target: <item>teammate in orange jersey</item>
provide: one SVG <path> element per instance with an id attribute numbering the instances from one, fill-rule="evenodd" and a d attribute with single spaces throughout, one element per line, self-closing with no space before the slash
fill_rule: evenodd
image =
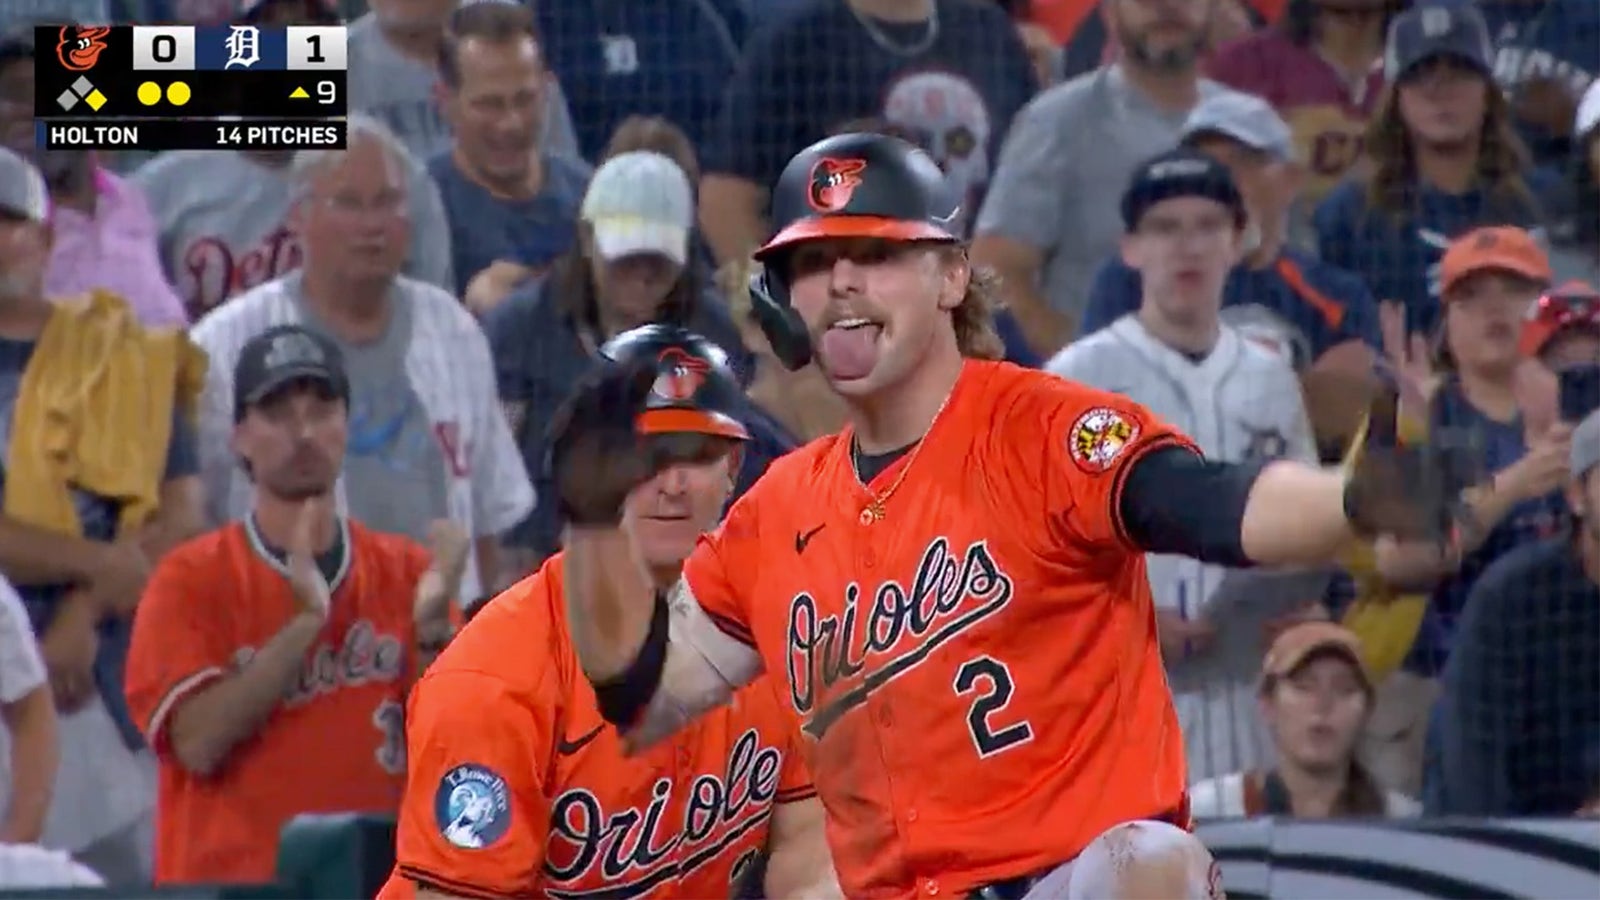
<path id="1" fill-rule="evenodd" d="M 155 879 L 161 883 L 270 881 L 279 831 L 295 814 L 355 810 L 391 812 L 398 806 L 405 771 L 403 701 L 416 674 L 450 637 L 452 600 L 465 565 L 468 539 L 444 522 L 435 528 L 433 556 L 407 538 L 375 533 L 335 513 L 332 492 L 345 455 L 349 386 L 336 345 L 297 326 L 279 326 L 246 342 L 237 362 L 235 449 L 257 487 L 251 517 L 196 538 L 166 555 L 148 581 L 134 622 L 126 680 L 129 704 L 160 760 Z"/>
<path id="2" fill-rule="evenodd" d="M 823 814 L 802 762 L 790 748 L 795 733 L 770 684 L 764 678 L 735 695 L 733 702 L 656 747 L 630 759 L 616 730 L 606 725 L 570 644 L 563 601 L 564 561 L 559 553 L 534 574 L 487 604 L 415 688 L 408 709 L 409 776 L 398 829 L 397 870 L 379 897 L 733 897 L 755 856 L 770 852 L 762 897 L 838 896 L 822 830 Z M 665 469 L 630 495 L 625 518 L 658 584 L 670 587 L 699 535 L 716 524 L 738 469 L 722 445 L 749 439 L 745 427 L 729 414 L 740 394 L 720 351 L 700 337 L 665 326 L 648 326 L 618 336 L 601 351 L 613 357 L 643 359 L 653 372 L 655 407 L 641 417 L 639 425 L 670 440 L 712 441 L 712 460 Z"/>
<path id="3" fill-rule="evenodd" d="M 851 411 L 848 427 L 778 460 L 686 562 L 664 619 L 648 615 L 654 584 L 633 561 L 633 540 L 617 523 L 627 490 L 680 450 L 632 433 L 631 416 L 647 394 L 650 373 L 616 363 L 581 381 L 552 426 L 554 480 L 566 523 L 565 590 L 573 642 L 605 715 L 642 747 L 676 730 L 764 671 L 783 676 L 827 818 L 830 849 L 847 896 L 1198 898 L 1220 891 L 1215 866 L 1187 824 L 1183 746 L 1161 662 L 1143 552 L 1179 553 L 1227 565 L 1315 563 L 1330 559 L 1358 533 L 1447 540 L 1465 475 L 1444 462 L 1448 442 L 1397 448 L 1380 416 L 1347 474 L 1284 461 L 1236 465 L 1207 462 L 1187 439 L 1124 397 L 999 362 L 985 290 L 948 225 L 958 217 L 939 169 L 926 154 L 895 138 L 852 133 L 813 144 L 789 162 L 772 195 L 775 235 L 758 253 L 766 268 L 752 294 L 771 345 L 791 367 L 815 358 Z M 1236 215 L 1218 226 L 1189 220 L 1166 236 L 1175 248 L 1192 248 L 1195 227 L 1231 228 L 1226 247 L 1241 250 L 1246 222 L 1236 190 L 1204 159 L 1168 156 L 1143 165 L 1122 214 L 1131 229 L 1154 202 L 1226 204 Z"/>

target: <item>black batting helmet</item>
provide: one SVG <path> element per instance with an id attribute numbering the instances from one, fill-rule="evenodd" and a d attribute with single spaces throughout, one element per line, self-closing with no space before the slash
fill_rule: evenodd
<path id="1" fill-rule="evenodd" d="M 791 370 L 801 368 L 811 360 L 810 336 L 789 303 L 788 275 L 780 259 L 784 252 L 803 242 L 825 238 L 860 237 L 909 242 L 958 243 L 961 239 L 952 229 L 960 208 L 936 162 L 917 146 L 898 138 L 877 133 L 846 133 L 816 142 L 792 157 L 780 175 L 771 198 L 773 236 L 753 254 L 765 270 L 751 282 L 752 309 L 780 361 Z"/>
<path id="2" fill-rule="evenodd" d="M 742 393 L 725 351 L 702 336 L 674 325 L 650 324 L 617 334 L 600 349 L 601 356 L 624 365 L 645 361 L 655 366 L 657 376 L 636 425 L 641 434 L 697 433 L 743 441 L 751 437 L 745 426 L 734 414 L 741 402 Z"/>

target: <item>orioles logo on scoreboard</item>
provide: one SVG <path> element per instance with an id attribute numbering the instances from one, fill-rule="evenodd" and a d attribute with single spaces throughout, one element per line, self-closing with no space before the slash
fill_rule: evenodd
<path id="1" fill-rule="evenodd" d="M 65 26 L 60 29 L 57 50 L 58 59 L 63 67 L 69 71 L 86 72 L 94 68 L 100 56 L 108 47 L 105 41 L 110 32 L 110 27 Z"/>
<path id="2" fill-rule="evenodd" d="M 1106 471 L 1123 450 L 1136 439 L 1139 433 L 1139 427 L 1110 408 L 1101 407 L 1090 410 L 1079 417 L 1073 425 L 1068 441 L 1071 457 L 1081 470 L 1092 474 Z"/>

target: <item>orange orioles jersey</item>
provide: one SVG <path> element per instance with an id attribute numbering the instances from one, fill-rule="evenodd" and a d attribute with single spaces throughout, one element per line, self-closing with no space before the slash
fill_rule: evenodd
<path id="1" fill-rule="evenodd" d="M 783 679 L 828 821 L 828 838 L 841 884 L 849 897 L 955 896 L 988 882 L 1027 875 L 1072 859 L 1102 831 L 1123 821 L 1159 817 L 1187 825 L 1183 742 L 1162 666 L 1143 555 L 1129 542 L 1118 516 L 1120 491 L 1132 463 L 1154 448 L 1189 444 L 1185 438 L 1124 397 L 1002 363 L 968 361 L 942 413 L 917 449 L 871 480 L 876 493 L 903 479 L 876 519 L 866 512 L 873 496 L 853 474 L 850 432 L 820 440 L 777 461 L 687 562 L 683 583 L 710 618 L 698 620 L 753 648 L 768 673 Z"/>
<path id="2" fill-rule="evenodd" d="M 135 617 L 126 674 L 126 697 L 160 760 L 155 879 L 160 882 L 252 882 L 271 880 L 279 830 L 295 814 L 358 810 L 389 813 L 398 806 L 405 768 L 404 699 L 415 672 L 414 587 L 430 561 L 424 548 L 403 537 L 373 532 L 350 520 L 343 529 L 345 567 L 331 582 L 330 612 L 296 683 L 255 735 L 237 744 L 219 769 L 208 777 L 197 777 L 174 758 L 168 730 L 173 710 L 196 692 L 239 670 L 294 617 L 297 608 L 284 567 L 271 555 L 250 523 L 234 523 L 180 545 L 161 560 L 145 589 Z"/>
<path id="3" fill-rule="evenodd" d="M 379 897 L 411 897 L 417 882 L 466 897 L 724 897 L 765 846 L 774 805 L 815 796 L 804 766 L 791 748 L 795 733 L 770 683 L 761 679 L 669 740 L 629 758 L 615 729 L 603 722 L 592 687 L 581 671 L 565 623 L 561 557 L 558 553 L 534 574 L 495 599 L 476 616 L 431 667 L 410 698 L 407 730 L 411 764 L 398 826 L 396 871 Z"/>

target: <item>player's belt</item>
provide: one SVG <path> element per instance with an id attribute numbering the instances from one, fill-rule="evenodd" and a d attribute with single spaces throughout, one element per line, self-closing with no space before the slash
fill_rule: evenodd
<path id="1" fill-rule="evenodd" d="M 1020 900 L 1047 875 L 1062 864 L 1058 864 L 1045 869 L 1019 877 L 997 881 L 977 887 L 967 894 L 968 900 Z M 1187 801 L 1182 807 L 1163 812 L 1147 818 L 1173 824 L 1185 828 L 1189 827 L 1187 808 Z"/>

